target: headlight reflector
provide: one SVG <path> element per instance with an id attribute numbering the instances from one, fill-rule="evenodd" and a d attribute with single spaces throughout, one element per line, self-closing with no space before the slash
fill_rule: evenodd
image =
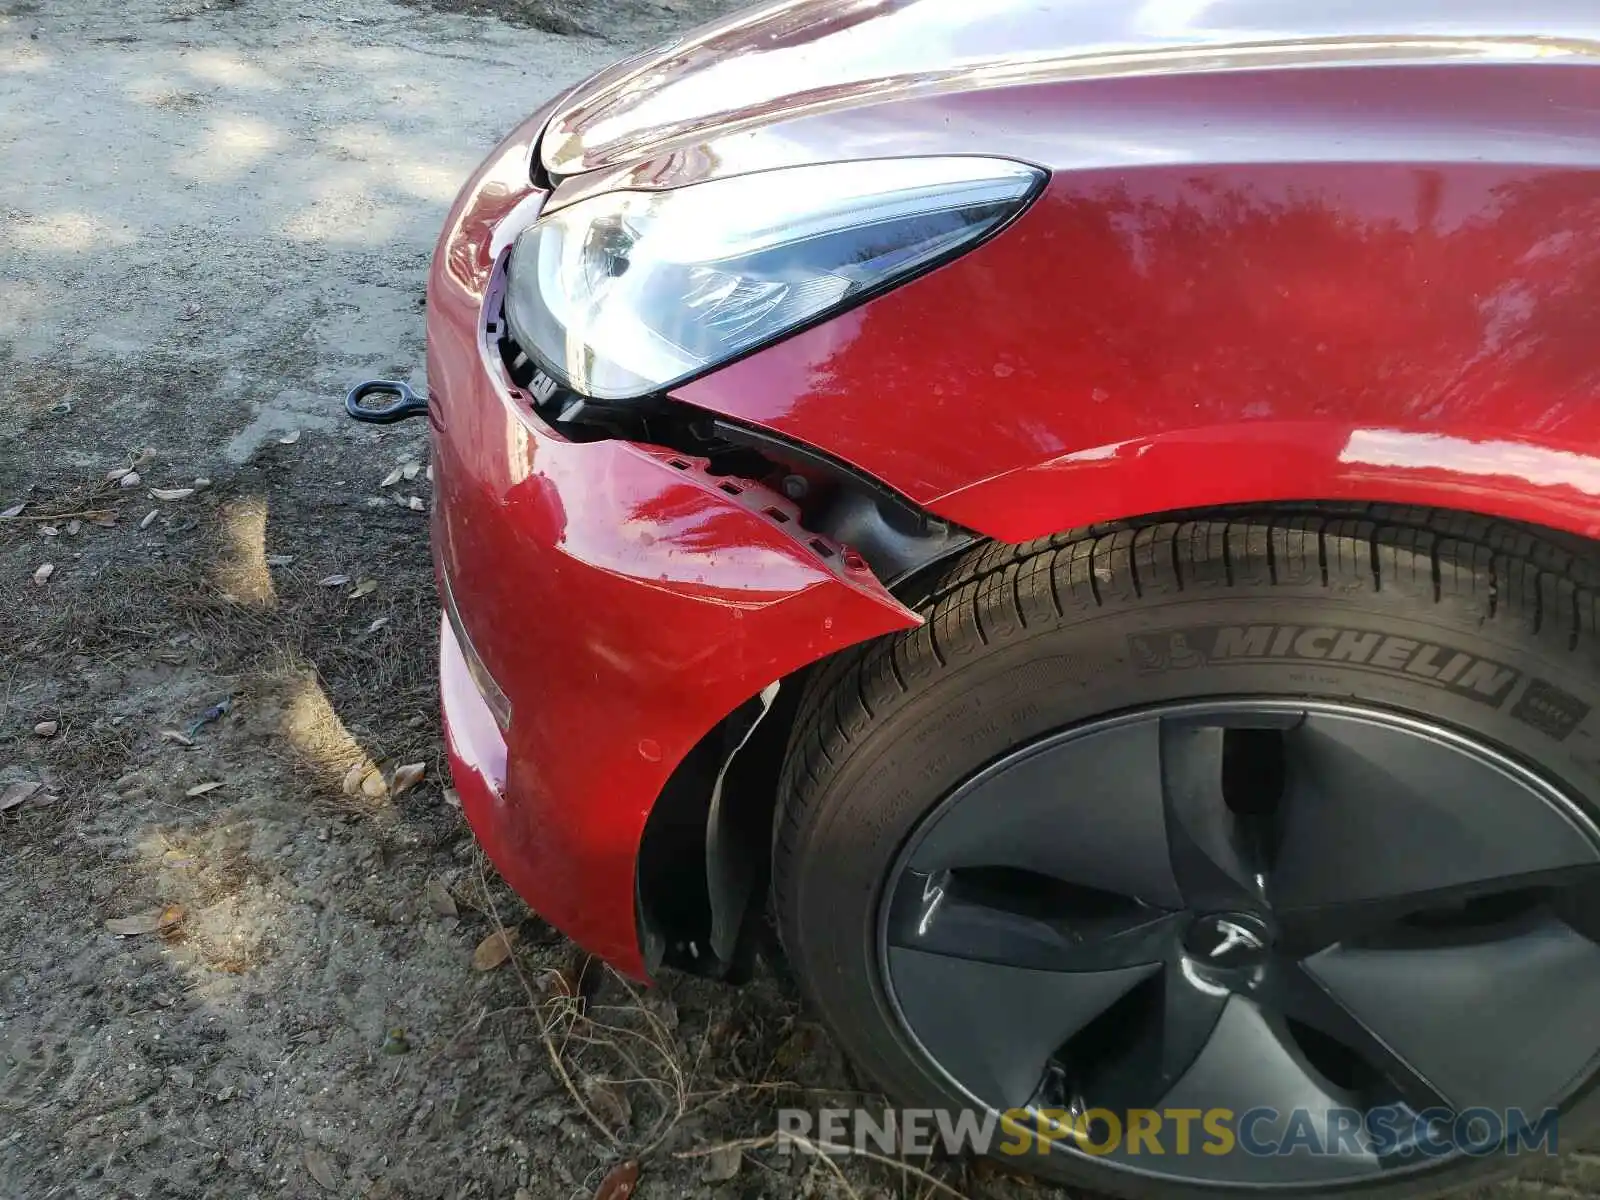
<path id="1" fill-rule="evenodd" d="M 626 400 L 661 390 L 907 276 L 982 237 L 1024 207 L 1043 178 L 1043 171 L 1008 160 L 954 156 L 860 161 L 788 168 L 710 181 L 664 192 L 616 192 L 593 197 L 546 215 L 517 239 L 508 266 L 506 313 L 513 336 L 549 376 L 584 396 Z"/>

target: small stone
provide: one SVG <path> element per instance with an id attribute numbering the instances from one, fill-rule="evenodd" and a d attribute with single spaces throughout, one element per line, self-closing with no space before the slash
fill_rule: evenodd
<path id="1" fill-rule="evenodd" d="M 136 471 L 130 470 L 125 474 L 121 475 L 118 482 L 120 487 L 126 489 L 137 488 L 142 482 L 142 476 Z"/>
<path id="2" fill-rule="evenodd" d="M 47 739 L 55 736 L 59 729 L 59 722 L 55 720 L 44 720 L 37 723 L 33 730 L 36 736 Z"/>

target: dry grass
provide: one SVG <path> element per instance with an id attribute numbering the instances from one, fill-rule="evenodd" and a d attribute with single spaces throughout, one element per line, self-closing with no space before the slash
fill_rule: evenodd
<path id="1" fill-rule="evenodd" d="M 580 953 L 565 966 L 545 966 L 526 953 L 514 953 L 509 961 L 527 1003 L 482 1014 L 471 1028 L 475 1031 L 490 1018 L 511 1017 L 533 1023 L 552 1073 L 595 1135 L 618 1161 L 634 1161 L 645 1167 L 665 1157 L 681 1162 L 699 1160 L 733 1149 L 745 1155 L 759 1151 L 804 1152 L 853 1200 L 878 1180 L 851 1178 L 861 1167 L 874 1167 L 917 1187 L 920 1198 L 938 1195 L 967 1200 L 967 1194 L 931 1171 L 907 1161 L 864 1150 L 850 1151 L 853 1169 L 840 1161 L 841 1150 L 800 1137 L 772 1133 L 673 1150 L 680 1128 L 689 1118 L 755 1099 L 803 1104 L 811 1090 L 783 1074 L 774 1055 L 755 1068 L 739 1071 L 736 1064 L 710 1053 L 710 1036 L 692 1053 L 661 1013 L 658 1003 L 610 968 Z M 480 852 L 475 889 L 463 901 L 488 917 L 495 935 L 508 933 Z M 621 994 L 617 1002 L 602 1003 L 596 998 L 602 991 Z M 963 1175 L 963 1164 L 946 1164 L 948 1174 Z M 739 1077 L 729 1078 L 731 1064 Z"/>

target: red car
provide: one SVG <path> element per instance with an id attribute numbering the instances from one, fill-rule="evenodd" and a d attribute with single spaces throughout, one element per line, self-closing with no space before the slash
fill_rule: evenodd
<path id="1" fill-rule="evenodd" d="M 451 763 L 469 820 L 499 870 L 541 914 L 633 977 L 669 968 L 738 980 L 773 927 L 795 977 L 849 1054 L 901 1104 L 1032 1122 L 1031 1168 L 1087 1188 L 1134 1197 L 1428 1194 L 1517 1161 L 1501 1151 L 1578 1137 L 1600 1062 L 1600 146 L 1600 9 L 1590 0 L 1107 0 L 793 0 L 747 11 L 612 68 L 549 103 L 496 149 L 452 209 L 430 277 L 428 324 L 444 706 Z"/>

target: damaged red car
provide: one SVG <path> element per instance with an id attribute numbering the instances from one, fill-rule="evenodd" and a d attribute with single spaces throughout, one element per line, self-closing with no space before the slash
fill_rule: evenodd
<path id="1" fill-rule="evenodd" d="M 427 324 L 444 707 L 451 763 L 467 816 L 497 868 L 540 914 L 633 977 L 675 969 L 739 981 L 759 954 L 779 954 L 850 1056 L 901 1105 L 1008 1117 L 1032 1131 L 1030 1170 L 1119 1196 L 1426 1195 L 1515 1164 L 1518 1139 L 1580 1136 L 1600 1063 L 1600 15 L 1588 0 L 1129 0 L 801 0 L 748 10 L 614 67 L 548 103 L 494 151 L 452 208 L 431 275 Z"/>

